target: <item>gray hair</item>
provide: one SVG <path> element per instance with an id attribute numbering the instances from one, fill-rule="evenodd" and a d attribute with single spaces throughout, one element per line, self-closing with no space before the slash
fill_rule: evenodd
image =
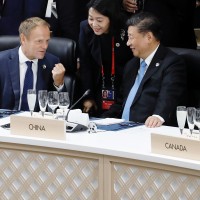
<path id="1" fill-rule="evenodd" d="M 32 17 L 30 18 L 29 18 L 25 20 L 20 24 L 19 29 L 19 34 L 24 34 L 26 37 L 29 36 L 29 35 L 32 29 L 33 30 L 35 27 L 40 26 L 47 26 L 50 30 L 50 26 L 49 23 L 48 23 L 44 20 L 38 17 Z"/>

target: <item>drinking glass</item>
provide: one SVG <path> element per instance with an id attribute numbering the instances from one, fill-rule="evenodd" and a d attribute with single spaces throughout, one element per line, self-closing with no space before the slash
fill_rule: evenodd
<path id="1" fill-rule="evenodd" d="M 43 117 L 44 117 L 44 113 L 45 113 L 48 101 L 48 94 L 47 90 L 39 90 L 38 93 L 38 99 L 41 112 Z"/>
<path id="2" fill-rule="evenodd" d="M 139 6 L 137 4 L 137 0 L 132 0 L 133 6 Z M 134 7 L 132 12 L 135 13 L 136 11 Z"/>
<path id="3" fill-rule="evenodd" d="M 199 131 L 199 134 L 200 134 L 200 108 L 196 108 L 198 109 L 195 109 L 194 116 L 194 124 L 198 127 Z M 199 139 L 200 139 L 200 135 L 199 135 Z"/>
<path id="4" fill-rule="evenodd" d="M 186 118 L 187 114 L 187 110 L 185 106 L 177 106 L 177 110 L 176 113 L 178 125 L 181 133 L 182 135 L 183 131 L 183 130 L 185 126 Z"/>
<path id="5" fill-rule="evenodd" d="M 192 133 L 194 129 L 194 118 L 195 108 L 193 107 L 188 107 L 187 110 L 187 121 L 190 132 L 192 135 Z"/>
<path id="6" fill-rule="evenodd" d="M 54 117 L 54 112 L 56 108 L 57 106 L 58 108 L 59 102 L 59 96 L 57 91 L 49 91 L 48 94 L 48 105 L 51 109 L 53 117 Z"/>
<path id="7" fill-rule="evenodd" d="M 28 89 L 27 92 L 27 98 L 29 109 L 32 117 L 34 109 L 36 101 L 36 90 L 32 89 Z"/>
<path id="8" fill-rule="evenodd" d="M 69 107 L 70 101 L 68 92 L 60 92 L 59 95 L 59 106 L 63 111 L 63 118 L 65 121 L 65 116 L 67 108 Z"/>

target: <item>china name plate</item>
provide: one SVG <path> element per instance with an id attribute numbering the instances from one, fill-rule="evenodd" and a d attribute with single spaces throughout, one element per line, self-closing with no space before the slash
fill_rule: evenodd
<path id="1" fill-rule="evenodd" d="M 62 140 L 66 140 L 66 130 L 65 121 L 63 120 L 52 119 L 48 118 L 34 117 L 11 115 L 10 118 L 10 126 L 11 134 L 16 135 L 32 137 L 41 138 L 51 139 Z"/>

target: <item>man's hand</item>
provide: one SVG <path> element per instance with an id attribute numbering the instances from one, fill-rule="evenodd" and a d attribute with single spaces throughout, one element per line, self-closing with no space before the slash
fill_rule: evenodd
<path id="1" fill-rule="evenodd" d="M 136 0 L 124 0 L 122 1 L 123 7 L 127 12 L 130 12 L 135 13 L 136 9 L 137 11 L 138 9 L 137 5 Z"/>
<path id="2" fill-rule="evenodd" d="M 145 122 L 145 125 L 150 128 L 159 127 L 163 124 L 163 120 L 162 122 L 158 117 L 154 116 L 150 116 L 150 118 L 149 116 Z"/>
<path id="3" fill-rule="evenodd" d="M 64 83 L 64 81 L 65 67 L 60 63 L 56 64 L 55 65 L 55 66 L 52 71 L 53 81 L 54 79 L 54 85 L 58 87 Z"/>
<path id="4" fill-rule="evenodd" d="M 85 100 L 83 103 L 83 112 L 88 113 L 93 107 L 96 111 L 97 109 L 97 108 L 96 104 L 94 100 Z"/>

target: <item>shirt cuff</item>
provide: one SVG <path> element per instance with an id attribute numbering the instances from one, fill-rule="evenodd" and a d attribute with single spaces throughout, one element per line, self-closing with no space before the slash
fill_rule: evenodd
<path id="1" fill-rule="evenodd" d="M 155 114 L 151 115 L 157 117 L 164 123 L 166 121 L 160 116 Z"/>
<path id="2" fill-rule="evenodd" d="M 64 85 L 65 84 L 63 84 L 59 86 L 55 86 L 57 85 L 53 84 L 56 90 L 59 92 L 63 89 Z"/>

